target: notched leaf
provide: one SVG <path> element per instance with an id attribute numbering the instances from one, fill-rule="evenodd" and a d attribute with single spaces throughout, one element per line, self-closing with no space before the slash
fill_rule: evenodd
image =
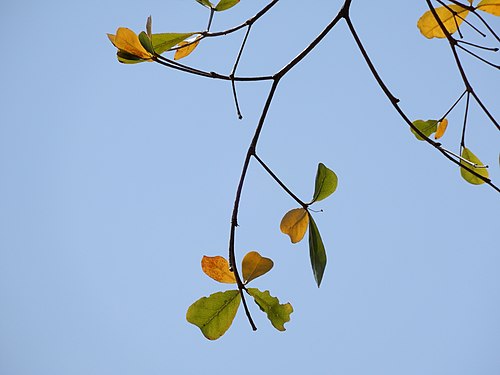
<path id="1" fill-rule="evenodd" d="M 296 243 L 302 240 L 307 230 L 309 222 L 309 215 L 307 211 L 303 208 L 297 208 L 291 210 L 285 214 L 280 224 L 280 230 L 285 234 L 289 235 L 292 243 Z"/>
<path id="2" fill-rule="evenodd" d="M 225 258 L 221 256 L 217 256 L 213 257 L 203 256 L 201 263 L 202 268 L 203 272 L 211 278 L 219 282 L 224 283 L 237 283 L 233 272 L 230 271 L 229 264 Z"/>
<path id="3" fill-rule="evenodd" d="M 258 252 L 253 251 L 246 254 L 242 261 L 242 267 L 243 281 L 245 285 L 252 280 L 263 275 L 271 270 L 274 264 L 272 260 L 268 258 L 261 256 Z"/>
<path id="4" fill-rule="evenodd" d="M 278 298 L 271 296 L 269 291 L 265 291 L 263 292 L 258 289 L 254 288 L 248 288 L 247 290 L 250 295 L 254 298 L 255 303 L 259 306 L 262 311 L 266 313 L 268 318 L 273 326 L 280 331 L 286 331 L 284 324 L 290 320 L 290 315 L 293 311 L 293 307 L 290 303 L 280 304 Z"/>
<path id="5" fill-rule="evenodd" d="M 230 291 L 214 293 L 208 297 L 202 297 L 188 308 L 186 315 L 187 321 L 199 327 L 205 337 L 210 340 L 215 340 L 219 338 L 230 328 L 240 304 L 241 296 L 239 290 L 228 290 Z"/>

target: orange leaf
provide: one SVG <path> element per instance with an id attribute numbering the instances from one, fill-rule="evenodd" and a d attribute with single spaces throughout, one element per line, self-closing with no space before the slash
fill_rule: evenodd
<path id="1" fill-rule="evenodd" d="M 289 235 L 292 243 L 296 243 L 302 240 L 307 230 L 309 222 L 309 215 L 307 211 L 303 208 L 297 208 L 291 210 L 285 214 L 280 224 L 280 228 L 283 233 Z"/>
<path id="2" fill-rule="evenodd" d="M 144 59 L 149 59 L 153 56 L 151 53 L 147 52 L 140 42 L 138 36 L 131 30 L 127 28 L 119 27 L 115 36 L 108 34 L 108 37 L 113 44 L 121 51 L 125 52 L 131 55 Z"/>
<path id="3" fill-rule="evenodd" d="M 224 283 L 236 283 L 234 274 L 230 271 L 228 262 L 225 258 L 221 256 L 217 256 L 213 257 L 203 256 L 201 263 L 202 269 L 204 273 L 213 279 L 219 282 Z"/>
<path id="4" fill-rule="evenodd" d="M 178 46 L 183 48 L 179 48 L 176 52 L 174 56 L 174 60 L 178 60 L 183 58 L 187 56 L 192 53 L 199 43 L 199 40 L 197 40 L 193 42 L 188 42 L 184 41 L 179 43 Z M 182 46 L 186 46 L 187 47 L 182 47 Z"/>
<path id="5" fill-rule="evenodd" d="M 438 124 L 436 132 L 434 137 L 436 140 L 441 138 L 444 134 L 447 128 L 448 124 L 448 120 L 445 118 Z"/>

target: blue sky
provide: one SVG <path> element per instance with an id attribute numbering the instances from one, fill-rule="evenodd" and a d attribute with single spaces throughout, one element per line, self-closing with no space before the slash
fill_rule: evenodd
<path id="1" fill-rule="evenodd" d="M 274 260 L 275 268 L 252 284 L 292 303 L 295 310 L 284 334 L 276 331 L 250 300 L 258 331 L 252 332 L 241 310 L 230 330 L 219 341 L 207 342 L 196 327 L 184 321 L 187 307 L 198 298 L 226 288 L 203 275 L 200 265 L 202 255 L 226 255 L 231 209 L 244 156 L 270 84 L 254 83 L 238 86 L 244 120 L 237 120 L 229 83 L 176 73 L 153 63 L 125 66 L 116 61 L 115 50 L 105 36 L 123 25 L 140 32 L 151 13 L 155 32 L 199 31 L 206 25 L 207 11 L 193 0 L 89 2 L 19 1 L 0 4 L 0 36 L 4 50 L 0 73 L 0 373 L 8 375 L 194 374 L 224 372 L 252 373 L 382 374 L 470 374 L 495 375 L 500 371 L 500 260 L 498 227 L 499 195 L 486 186 L 471 186 L 461 179 L 458 169 L 429 147 L 414 138 L 373 81 L 344 24 L 340 24 L 316 50 L 281 82 L 259 143 L 259 156 L 305 201 L 312 195 L 317 164 L 321 161 L 339 175 L 338 192 L 315 207 L 325 212 L 314 215 L 328 252 L 328 264 L 320 290 L 314 285 L 306 242 L 293 245 L 279 230 L 280 218 L 295 204 L 256 163 L 252 164 L 244 190 L 237 235 L 238 258 L 253 249 Z M 384 7 L 369 1 L 353 1 L 352 19 L 380 73 L 412 119 L 439 118 L 464 90 L 446 42 L 422 38 L 415 26 L 426 2 L 396 2 Z M 283 1 L 254 27 L 239 69 L 241 75 L 272 74 L 303 49 L 337 12 L 341 2 L 320 0 L 313 6 Z M 467 144 L 488 165 L 492 180 L 500 182 L 498 133 L 474 104 L 471 109 Z M 203 43 L 185 62 L 204 69 L 229 74 L 243 33 Z M 463 60 L 476 90 L 498 119 L 498 73 L 467 57 Z M 214 31 L 240 23 L 265 5 L 266 1 L 245 1 L 214 20 Z M 442 144 L 457 151 L 464 108 L 462 104 L 453 112 Z M 495 28 L 499 21 L 487 16 Z"/>

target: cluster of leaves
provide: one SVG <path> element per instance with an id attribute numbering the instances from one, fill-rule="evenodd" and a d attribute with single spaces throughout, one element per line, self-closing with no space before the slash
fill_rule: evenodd
<path id="1" fill-rule="evenodd" d="M 313 272 L 318 287 L 320 286 L 323 276 L 327 261 L 326 251 L 319 231 L 310 211 L 309 206 L 330 196 L 337 189 L 338 181 L 337 175 L 323 164 L 321 162 L 318 166 L 315 182 L 315 189 L 311 202 L 306 204 L 302 207 L 293 209 L 287 212 L 282 219 L 280 226 L 281 231 L 289 236 L 292 243 L 296 243 L 301 241 L 309 228 L 309 245 L 310 259 Z"/>
<path id="2" fill-rule="evenodd" d="M 447 4 L 425 12 L 418 21 L 417 25 L 422 35 L 429 39 L 434 38 L 446 38 L 456 33 L 469 14 L 478 10 L 500 17 L 500 0 L 482 0 L 475 7 L 473 4 L 474 0 L 468 0 L 469 5 L 462 4 L 455 2 L 452 4 Z M 483 164 L 476 155 L 465 146 L 465 123 L 461 142 L 460 167 L 461 176 L 468 182 L 475 185 L 483 184 L 489 179 L 488 166 Z M 420 120 L 413 121 L 414 127 L 410 129 L 417 139 L 421 141 L 426 140 L 422 136 L 429 137 L 434 133 L 434 139 L 437 140 L 444 136 L 448 126 L 448 121 L 446 117 L 453 109 L 463 96 L 446 112 L 448 113 L 440 119 Z M 471 87 L 467 85 L 465 94 L 470 95 L 471 91 Z M 468 102 L 466 108 L 466 115 L 468 110 Z M 499 49 L 492 49 L 495 51 Z"/>
<path id="3" fill-rule="evenodd" d="M 220 338 L 230 327 L 242 302 L 251 325 L 255 329 L 245 299 L 245 294 L 249 295 L 278 331 L 284 331 L 293 309 L 290 303 L 283 304 L 267 290 L 263 291 L 256 288 L 247 288 L 248 283 L 270 271 L 274 265 L 273 261 L 254 251 L 247 253 L 241 263 L 241 279 L 234 260 L 234 230 L 237 225 L 237 214 L 241 189 L 250 157 L 254 156 L 276 181 L 300 206 L 285 213 L 280 224 L 280 231 L 289 236 L 293 244 L 300 242 L 308 230 L 310 262 L 317 287 L 321 285 L 327 262 L 326 250 L 310 206 L 327 198 L 336 191 L 338 183 L 337 175 L 322 163 L 318 165 L 312 199 L 306 203 L 295 196 L 258 157 L 255 150 L 262 125 L 279 80 L 314 48 L 339 20 L 344 18 L 369 67 L 380 86 L 400 113 L 417 139 L 429 143 L 460 167 L 461 175 L 467 182 L 477 185 L 487 182 L 500 192 L 489 180 L 487 167 L 465 145 L 465 127 L 471 94 L 488 115 L 463 73 L 465 91 L 447 112 L 438 119 L 410 121 L 397 105 L 398 101 L 380 79 L 355 31 L 349 16 L 350 1 L 346 0 L 339 13 L 309 47 L 274 76 L 255 77 L 245 80 L 274 80 L 272 86 L 243 169 L 233 213 L 229 252 L 229 261 L 220 256 L 204 256 L 201 263 L 203 272 L 218 283 L 235 284 L 238 288 L 214 293 L 195 302 L 187 309 L 186 320 L 198 327 L 206 338 L 213 340 Z M 152 33 L 152 17 L 147 18 L 146 29 L 138 34 L 125 27 L 118 28 L 115 34 L 108 34 L 108 38 L 117 49 L 118 62 L 129 64 L 152 61 L 157 62 L 168 67 L 208 77 L 231 80 L 237 109 L 239 114 L 235 85 L 235 72 L 253 22 L 275 5 L 279 0 L 273 0 L 255 16 L 239 26 L 222 32 L 214 33 L 209 32 L 214 13 L 229 9 L 238 4 L 240 0 L 219 0 L 216 4 L 208 0 L 195 0 L 211 12 L 206 31 L 178 33 Z M 192 53 L 204 38 L 224 35 L 245 27 L 247 31 L 232 73 L 227 76 L 206 72 L 175 62 L 162 56 L 166 52 L 174 52 L 173 60 L 180 60 Z M 427 38 L 448 38 L 453 50 L 457 41 L 450 36 L 458 31 L 461 37 L 460 26 L 463 22 L 470 24 L 465 18 L 472 12 L 481 11 L 500 16 L 500 0 L 482 0 L 474 6 L 474 0 L 468 0 L 469 6 L 453 0 L 448 4 L 439 1 L 443 6 L 434 8 L 428 0 L 429 10 L 416 22 L 420 32 Z M 460 145 L 461 153 L 457 155 L 443 148 L 437 141 L 445 135 L 448 125 L 447 116 L 464 97 L 467 97 L 466 112 Z M 493 35 L 500 40 L 492 30 L 478 15 Z M 500 128 L 497 122 L 489 115 L 493 123 Z M 456 57 L 457 64 L 461 71 L 460 60 Z M 434 134 L 434 141 L 429 138 Z"/>
<path id="4" fill-rule="evenodd" d="M 187 321 L 199 327 L 204 336 L 208 339 L 213 340 L 220 338 L 230 327 L 238 310 L 241 300 L 241 288 L 212 294 L 208 297 L 202 297 L 191 305 L 188 309 L 186 316 Z M 262 291 L 256 288 L 245 288 L 249 282 L 269 272 L 274 265 L 272 260 L 261 256 L 256 250 L 246 254 L 242 262 L 242 270 L 244 289 L 254 300 L 259 307 L 267 316 L 273 326 L 280 331 L 285 331 L 284 324 L 290 320 L 290 314 L 294 311 L 291 303 L 280 304 L 278 298 L 271 296 L 269 291 Z M 228 261 L 222 256 L 209 257 L 204 255 L 201 262 L 203 272 L 213 279 L 221 283 L 236 284 L 237 282 L 234 274 L 230 269 Z"/>

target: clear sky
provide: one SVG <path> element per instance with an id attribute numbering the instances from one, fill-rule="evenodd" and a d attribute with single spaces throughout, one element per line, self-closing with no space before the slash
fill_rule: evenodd
<path id="1" fill-rule="evenodd" d="M 188 306 L 198 298 L 228 288 L 204 276 L 199 263 L 203 255 L 227 255 L 230 214 L 242 163 L 269 86 L 268 82 L 237 85 L 244 118 L 237 120 L 229 83 L 174 72 L 151 62 L 127 67 L 118 63 L 106 35 L 122 25 L 140 32 L 151 13 L 155 32 L 178 32 L 204 29 L 207 11 L 193 0 L 47 2 L 19 0 L 0 3 L 0 37 L 3 48 L 0 75 L 0 373 L 7 375 L 96 375 L 258 373 L 369 375 L 496 375 L 500 373 L 500 296 L 499 195 L 486 186 L 472 186 L 463 181 L 457 168 L 411 134 L 373 80 L 343 23 L 281 82 L 259 143 L 259 154 L 293 191 L 306 201 L 312 195 L 317 164 L 321 161 L 339 175 L 338 192 L 317 206 L 316 220 L 328 253 L 328 264 L 320 290 L 313 281 L 306 241 L 293 246 L 279 230 L 280 218 L 296 204 L 253 162 L 243 194 L 237 241 L 237 258 L 253 249 L 274 260 L 275 269 L 252 284 L 292 304 L 295 310 L 284 334 L 275 330 L 255 305 L 249 301 L 259 331 L 252 332 L 242 310 L 225 336 L 212 343 L 184 319 Z M 426 9 L 424 1 L 377 2 L 353 0 L 352 19 L 382 76 L 412 119 L 440 118 L 464 89 L 446 42 L 426 39 L 419 34 L 415 23 Z M 254 27 L 239 70 L 242 75 L 272 74 L 303 49 L 337 12 L 341 1 L 321 0 L 313 2 L 282 1 Z M 474 104 L 468 129 L 468 145 L 488 165 L 493 181 L 500 182 L 498 133 Z M 243 33 L 203 43 L 185 62 L 207 70 L 229 74 Z M 470 58 L 463 59 L 474 86 L 496 117 L 500 118 L 498 102 L 499 73 Z M 242 0 L 239 5 L 214 19 L 214 31 L 241 23 L 267 3 L 260 0 Z M 449 117 L 450 125 L 442 144 L 457 151 L 464 107 L 462 102 Z M 499 20 L 486 15 L 498 32 Z"/>

